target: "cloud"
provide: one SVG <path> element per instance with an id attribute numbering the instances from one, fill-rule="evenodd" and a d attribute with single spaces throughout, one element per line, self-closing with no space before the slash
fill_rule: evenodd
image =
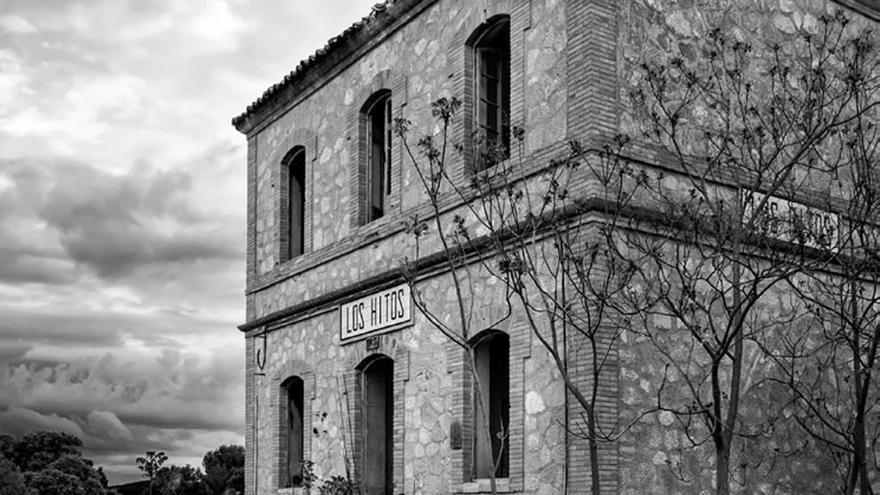
<path id="1" fill-rule="evenodd" d="M 147 326 L 146 317 L 140 318 L 131 315 L 117 314 L 106 311 L 76 309 L 72 306 L 54 309 L 38 306 L 30 308 L 22 308 L 15 305 L 0 304 L 0 311 L 4 316 L 0 321 L 0 343 L 10 339 L 26 339 L 30 343 L 76 344 L 80 346 L 112 345 L 121 343 L 121 332 L 125 329 Z"/>
<path id="2" fill-rule="evenodd" d="M 0 177 L 4 186 L 0 191 L 0 248 L 0 282 L 64 283 L 71 280 L 71 263 L 83 264 L 101 277 L 116 278 L 151 265 L 180 265 L 204 261 L 242 259 L 243 255 L 240 226 L 243 222 L 242 213 L 204 209 L 205 198 L 197 194 L 198 189 L 216 187 L 217 182 L 195 186 L 192 173 L 181 169 L 164 171 L 142 163 L 123 173 L 110 173 L 82 163 L 39 160 L 0 160 Z M 204 161 L 216 156 L 217 152 L 212 150 L 193 162 Z"/>
<path id="3" fill-rule="evenodd" d="M 242 443 L 244 406 L 243 340 L 234 327 L 243 318 L 246 141 L 229 125 L 229 119 L 299 62 L 368 11 L 375 0 L 269 3 L 246 0 L 98 0 L 77 3 L 66 0 L 4 0 L 0 27 L 0 316 L 0 431 L 18 434 L 39 429 L 59 429 L 83 436 L 87 450 L 115 482 L 139 478 L 133 459 L 147 450 L 166 450 L 174 463 L 198 464 L 205 452 L 225 443 Z"/>
<path id="4" fill-rule="evenodd" d="M 65 417 L 85 417 L 94 410 L 113 412 L 126 426 L 138 425 L 165 428 L 239 431 L 243 420 L 243 411 L 237 406 L 243 395 L 244 369 L 239 346 L 228 346 L 224 349 L 217 349 L 214 353 L 202 355 L 166 348 L 160 352 L 148 351 L 152 358 L 145 361 L 140 351 L 132 352 L 126 357 L 120 357 L 120 352 L 55 364 L 20 362 L 8 365 L 0 373 L 0 407 L 23 407 L 45 414 L 55 414 Z"/>
<path id="5" fill-rule="evenodd" d="M 0 131 L 14 137 L 44 137 L 49 145 L 61 152 L 71 153 L 84 144 L 94 144 L 117 125 L 138 115 L 144 104 L 142 95 L 146 92 L 146 82 L 131 75 L 114 73 L 90 74 L 86 73 L 72 77 L 64 91 L 55 98 L 47 98 L 38 103 L 21 107 L 16 111 L 7 112 L 6 116 L 0 119 Z M 25 81 L 26 75 L 21 67 L 14 65 L 14 60 L 6 56 L 6 63 L 0 53 L 0 67 L 8 64 L 11 68 L 4 84 L 14 89 Z"/>
<path id="6" fill-rule="evenodd" d="M 192 16 L 188 26 L 191 33 L 211 43 L 217 47 L 221 47 L 231 50 L 238 46 L 238 36 L 245 31 L 247 24 L 243 22 L 241 17 L 234 14 L 227 3 L 223 1 L 215 0 L 200 8 L 199 14 Z"/>
<path id="7" fill-rule="evenodd" d="M 46 414 L 22 407 L 11 407 L 6 409 L 0 408 L 0 433 L 21 436 L 31 431 L 44 430 L 61 431 L 75 435 L 83 441 L 83 454 L 103 468 L 113 484 L 131 481 L 141 478 L 141 474 L 135 466 L 135 459 L 147 451 L 165 451 L 169 456 L 168 464 L 182 465 L 187 464 L 199 466 L 204 454 L 224 444 L 243 444 L 241 432 L 223 431 L 166 429 L 147 428 L 136 426 L 128 428 L 112 412 L 95 410 L 83 416 L 66 417 L 52 413 Z"/>
<path id="8" fill-rule="evenodd" d="M 37 28 L 26 19 L 16 15 L 4 15 L 0 17 L 0 30 L 4 30 L 16 34 L 29 34 L 37 32 Z"/>
<path id="9" fill-rule="evenodd" d="M 114 413 L 107 411 L 100 411 L 96 410 L 86 414 L 86 420 L 90 428 L 94 431 L 100 432 L 111 439 L 116 440 L 132 440 L 132 433 L 119 419 Z"/>
<path id="10" fill-rule="evenodd" d="M 35 347 L 31 343 L 26 342 L 22 339 L 16 340 L 0 340 L 0 366 L 3 366 L 13 361 L 16 361 L 22 358 Z"/>
<path id="11" fill-rule="evenodd" d="M 70 274 L 66 269 L 68 267 L 64 260 L 49 258 L 22 251 L 9 249 L 0 247 L 0 280 L 6 283 L 19 284 L 37 283 L 44 284 L 66 284 L 72 281 Z"/>
<path id="12" fill-rule="evenodd" d="M 243 255 L 237 242 L 238 235 L 219 228 L 221 219 L 212 219 L 199 210 L 190 196 L 192 177 L 183 171 L 164 172 L 141 166 L 124 175 L 112 175 L 87 168 L 70 169 L 65 180 L 56 182 L 40 212 L 40 217 L 60 232 L 62 245 L 73 260 L 91 267 L 102 277 L 116 277 L 130 273 L 140 266 L 152 264 L 180 264 L 209 259 L 233 259 Z"/>
<path id="13" fill-rule="evenodd" d="M 32 410 L 25 408 L 12 406 L 4 411 L 0 411 L 0 431 L 15 436 L 20 436 L 29 432 L 39 430 L 60 431 L 75 435 L 81 439 L 85 437 L 85 433 L 80 426 L 70 419 L 54 414 L 44 415 Z"/>
<path id="14" fill-rule="evenodd" d="M 113 482 L 132 481 L 139 476 L 133 460 L 148 450 L 163 450 L 170 456 L 169 463 L 198 465 L 205 453 L 223 444 L 243 444 L 243 421 L 244 367 L 241 359 L 242 345 L 221 344 L 210 352 L 197 354 L 169 349 L 159 352 L 141 349 L 129 353 L 119 352 L 90 359 L 78 359 L 62 363 L 34 362 L 26 360 L 4 365 L 0 359 L 0 432 L 19 436 L 34 430 L 58 430 L 77 435 L 84 443 L 84 454 L 103 467 Z M 20 354 L 26 349 L 16 349 L 13 354 Z"/>
<path id="15" fill-rule="evenodd" d="M 5 105 L 13 101 L 19 94 L 22 88 L 28 79 L 25 73 L 20 59 L 14 52 L 8 49 L 0 49 L 0 105 Z M 4 110 L 0 107 L 0 117 L 3 117 Z"/>

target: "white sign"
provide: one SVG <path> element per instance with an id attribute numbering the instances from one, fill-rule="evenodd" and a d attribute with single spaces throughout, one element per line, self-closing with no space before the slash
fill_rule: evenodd
<path id="1" fill-rule="evenodd" d="M 410 288 L 406 283 L 341 305 L 340 309 L 340 337 L 342 342 L 394 326 L 409 323 L 412 319 L 412 302 Z"/>
<path id="2" fill-rule="evenodd" d="M 839 218 L 837 214 L 773 196 L 768 196 L 754 191 L 750 200 L 745 198 L 743 214 L 743 222 L 748 222 L 755 213 L 755 210 L 766 197 L 767 199 L 763 209 L 755 223 L 756 229 L 763 234 L 783 241 L 795 243 L 802 243 L 806 246 L 817 248 L 827 248 L 836 249 L 839 238 Z"/>

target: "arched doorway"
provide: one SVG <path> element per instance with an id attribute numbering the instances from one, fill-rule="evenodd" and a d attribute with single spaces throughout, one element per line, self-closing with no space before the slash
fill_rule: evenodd
<path id="1" fill-rule="evenodd" d="M 361 372 L 363 443 L 362 486 L 364 495 L 392 495 L 393 483 L 393 360 L 385 356 L 378 356 L 364 364 Z"/>

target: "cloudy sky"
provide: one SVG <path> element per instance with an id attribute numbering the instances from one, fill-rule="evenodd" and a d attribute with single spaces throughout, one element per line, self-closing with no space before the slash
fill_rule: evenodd
<path id="1" fill-rule="evenodd" d="M 367 13 L 376 0 L 1 0 L 0 5 L 0 432 L 18 435 L 38 429 L 59 429 L 82 437 L 88 453 L 117 483 L 138 478 L 133 459 L 147 450 L 165 450 L 173 462 L 199 464 L 203 453 L 225 443 L 243 443 L 243 339 L 235 328 L 244 318 L 245 142 L 228 121 L 327 40 Z"/>

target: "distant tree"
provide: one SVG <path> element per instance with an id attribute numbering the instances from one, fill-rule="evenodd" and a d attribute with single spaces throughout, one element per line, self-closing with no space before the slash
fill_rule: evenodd
<path id="1" fill-rule="evenodd" d="M 97 474 L 100 481 L 102 487 L 106 489 L 109 488 L 109 482 L 107 477 L 105 473 L 104 472 L 102 467 L 98 467 L 97 470 Z"/>
<path id="2" fill-rule="evenodd" d="M 11 461 L 13 456 L 15 444 L 17 440 L 13 436 L 4 434 L 0 434 L 0 455 Z"/>
<path id="3" fill-rule="evenodd" d="M 213 495 L 223 495 L 229 493 L 244 493 L 244 448 L 239 445 L 224 445 L 207 453 L 203 459 L 204 475 L 205 483 L 209 493 Z"/>
<path id="4" fill-rule="evenodd" d="M 39 431 L 24 435 L 12 445 L 12 460 L 22 472 L 31 471 L 39 471 L 45 469 L 56 460 L 65 455 L 81 456 L 79 449 L 83 444 L 80 439 L 70 434 L 56 431 Z M 0 447 L 4 442 L 0 439 Z"/>
<path id="5" fill-rule="evenodd" d="M 30 487 L 32 495 L 87 495 L 79 479 L 75 476 L 68 474 L 56 469 L 45 469 L 38 471 L 32 471 L 25 473 L 26 486 Z"/>
<path id="6" fill-rule="evenodd" d="M 204 482 L 204 475 L 199 469 L 188 465 L 181 467 L 173 465 L 169 467 L 163 467 L 156 472 L 154 483 L 158 494 L 163 495 L 210 495 L 210 491 L 208 491 Z"/>
<path id="7" fill-rule="evenodd" d="M 54 469 L 77 478 L 82 486 L 83 493 L 86 495 L 103 495 L 105 491 L 98 473 L 92 466 L 91 461 L 69 454 L 65 454 L 49 465 L 48 469 Z"/>
<path id="8" fill-rule="evenodd" d="M 0 495 L 105 495 L 106 479 L 101 471 L 94 468 L 91 460 L 83 458 L 79 449 L 82 444 L 80 439 L 70 434 L 52 431 L 41 431 L 28 434 L 19 439 L 8 435 L 0 435 Z"/>
<path id="9" fill-rule="evenodd" d="M 145 457 L 138 457 L 136 461 L 138 469 L 142 471 L 144 476 L 148 478 L 150 482 L 148 491 L 150 495 L 153 493 L 153 482 L 155 477 L 162 465 L 168 458 L 165 452 L 147 451 Z"/>
<path id="10" fill-rule="evenodd" d="M 28 495 L 29 491 L 25 484 L 24 477 L 15 465 L 0 453 L 0 495 Z"/>

